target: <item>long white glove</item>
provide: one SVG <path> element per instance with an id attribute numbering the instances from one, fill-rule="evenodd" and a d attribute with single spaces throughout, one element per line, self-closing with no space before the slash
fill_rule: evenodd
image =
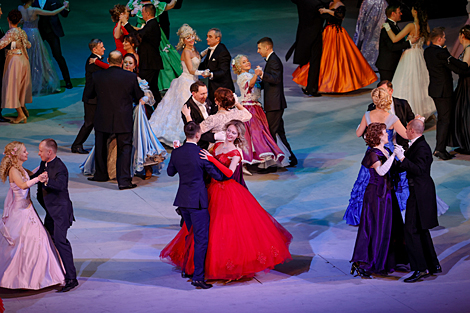
<path id="1" fill-rule="evenodd" d="M 383 29 L 384 27 L 386 31 L 389 31 L 391 28 L 389 24 L 390 23 L 383 23 L 382 25 Z"/>
<path id="2" fill-rule="evenodd" d="M 404 152 L 405 152 L 402 146 L 400 145 L 395 145 L 395 148 L 393 153 L 398 157 L 398 159 L 402 160 L 404 157 Z"/>
<path id="3" fill-rule="evenodd" d="M 37 176 L 36 178 L 26 181 L 26 184 L 28 187 L 29 188 L 35 184 L 39 182 L 39 178 Z"/>
<path id="4" fill-rule="evenodd" d="M 383 176 L 389 171 L 392 164 L 394 160 L 395 154 L 396 153 L 392 153 L 385 163 L 381 165 L 376 168 L 376 172 L 381 176 Z"/>
<path id="5" fill-rule="evenodd" d="M 206 48 L 206 49 L 200 52 L 201 57 L 203 57 L 208 53 L 209 49 L 210 48 Z"/>
<path id="6" fill-rule="evenodd" d="M 221 131 L 214 134 L 214 139 L 217 141 L 225 141 L 226 137 L 226 135 L 225 131 Z"/>

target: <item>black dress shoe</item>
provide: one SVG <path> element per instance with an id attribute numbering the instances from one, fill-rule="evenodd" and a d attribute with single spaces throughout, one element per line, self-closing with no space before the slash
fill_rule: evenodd
<path id="1" fill-rule="evenodd" d="M 78 279 L 73 279 L 69 280 L 66 280 L 66 284 L 65 285 L 59 292 L 67 292 L 78 286 L 79 284 L 77 280 Z"/>
<path id="2" fill-rule="evenodd" d="M 121 186 L 119 186 L 119 190 L 123 190 L 136 188 L 138 186 L 135 184 L 130 183 L 129 185 Z"/>
<path id="3" fill-rule="evenodd" d="M 86 150 L 82 148 L 84 147 L 72 147 L 71 150 L 72 153 L 84 154 L 88 154 L 89 152 Z"/>
<path id="4" fill-rule="evenodd" d="M 408 283 L 415 282 L 430 275 L 427 271 L 415 271 L 412 275 L 404 280 L 404 282 Z"/>
<path id="5" fill-rule="evenodd" d="M 191 284 L 196 287 L 198 287 L 202 289 L 208 289 L 213 287 L 213 285 L 211 284 L 207 284 L 206 282 L 202 281 L 192 281 Z"/>
<path id="6" fill-rule="evenodd" d="M 435 268 L 429 269 L 429 273 L 431 274 L 442 273 L 442 269 L 440 265 L 436 265 L 438 266 L 433 267 Z"/>
<path id="7" fill-rule="evenodd" d="M 72 83 L 70 81 L 66 83 L 65 88 L 68 89 L 72 89 L 73 87 Z"/>
<path id="8" fill-rule="evenodd" d="M 193 275 L 192 274 L 188 274 L 183 271 L 181 273 L 181 277 L 184 278 L 193 278 Z"/>
<path id="9" fill-rule="evenodd" d="M 0 122 L 10 122 L 10 120 L 5 118 L 4 117 L 0 115 Z"/>
<path id="10" fill-rule="evenodd" d="M 290 164 L 286 167 L 296 167 L 294 166 L 298 165 L 298 161 L 296 157 L 294 156 L 296 155 L 291 154 L 290 158 L 289 156 L 289 160 Z"/>
<path id="11" fill-rule="evenodd" d="M 448 160 L 452 159 L 452 156 L 448 155 L 448 152 L 443 152 L 435 150 L 433 154 L 434 156 L 439 158 L 443 160 Z"/>
<path id="12" fill-rule="evenodd" d="M 101 180 L 94 177 L 88 177 L 88 180 L 91 181 L 103 182 L 107 182 L 109 180 Z"/>
<path id="13" fill-rule="evenodd" d="M 303 93 L 308 96 L 311 97 L 321 97 L 322 95 L 320 93 L 316 92 L 310 92 L 303 88 L 301 88 Z"/>
<path id="14" fill-rule="evenodd" d="M 277 172 L 277 168 L 276 166 L 272 166 L 267 168 L 261 169 L 260 169 L 256 172 L 259 174 L 266 174 L 273 173 Z"/>

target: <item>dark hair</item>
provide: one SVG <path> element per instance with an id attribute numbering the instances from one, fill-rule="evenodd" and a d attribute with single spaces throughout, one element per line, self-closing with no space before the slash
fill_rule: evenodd
<path id="1" fill-rule="evenodd" d="M 124 55 L 122 59 L 124 62 L 124 60 L 126 57 L 130 57 L 133 58 L 135 66 L 134 71 L 132 72 L 137 73 L 138 73 L 138 63 L 137 59 L 134 54 L 130 53 L 128 53 Z"/>
<path id="2" fill-rule="evenodd" d="M 92 39 L 89 44 L 89 47 L 90 51 L 94 51 L 92 50 L 100 43 L 102 43 L 102 40 L 98 39 Z"/>
<path id="3" fill-rule="evenodd" d="M 156 9 L 154 5 L 152 4 L 145 4 L 142 9 L 143 10 L 145 10 L 151 17 L 155 17 L 156 13 Z"/>
<path id="4" fill-rule="evenodd" d="M 214 93 L 214 99 L 218 101 L 219 102 L 219 106 L 227 110 L 231 108 L 235 105 L 235 99 L 232 91 L 228 89 L 223 87 L 219 87 Z"/>
<path id="5" fill-rule="evenodd" d="M 125 5 L 117 4 L 115 5 L 114 5 L 113 9 L 110 9 L 109 12 L 114 23 L 118 22 L 122 13 L 126 12 L 127 9 Z"/>
<path id="6" fill-rule="evenodd" d="M 397 12 L 395 11 L 401 7 L 399 5 L 393 4 L 394 5 L 390 5 L 387 7 L 385 12 L 387 17 L 390 18 L 393 12 Z"/>
<path id="7" fill-rule="evenodd" d="M 122 63 L 123 59 L 123 57 L 120 51 L 116 50 L 109 52 L 108 60 L 109 64 L 119 65 Z"/>
<path id="8" fill-rule="evenodd" d="M 20 11 L 16 9 L 12 9 L 8 14 L 8 19 L 13 25 L 17 25 L 21 20 L 22 19 L 22 15 Z"/>
<path id="9" fill-rule="evenodd" d="M 57 153 L 58 146 L 55 140 L 51 138 L 46 138 L 48 139 L 43 139 L 41 142 L 49 149 L 50 149 L 55 153 Z"/>
<path id="10" fill-rule="evenodd" d="M 386 128 L 386 125 L 383 123 L 372 123 L 368 125 L 367 130 L 365 136 L 365 141 L 368 146 L 372 148 L 377 146 L 379 145 L 381 141 L 380 137 L 382 136 L 383 132 Z"/>
<path id="11" fill-rule="evenodd" d="M 128 34 L 130 35 L 126 35 L 123 37 L 123 41 L 128 41 L 135 50 L 140 44 L 141 42 L 141 39 L 139 35 L 135 34 Z"/>
<path id="12" fill-rule="evenodd" d="M 196 94 L 199 90 L 199 87 L 206 87 L 206 85 L 202 82 L 198 80 L 199 81 L 195 81 L 190 87 L 190 92 L 195 92 Z"/>
<path id="13" fill-rule="evenodd" d="M 470 25 L 466 25 L 464 26 L 460 29 L 459 34 L 463 34 L 465 38 L 466 39 L 470 40 Z"/>
<path id="14" fill-rule="evenodd" d="M 196 135 L 199 131 L 200 133 L 200 126 L 194 122 L 192 121 L 191 121 L 184 126 L 184 132 L 186 136 L 187 139 L 191 139 L 195 138 Z"/>
<path id="15" fill-rule="evenodd" d="M 426 11 L 422 6 L 422 4 L 418 1 L 411 7 L 414 8 L 417 12 L 418 22 L 420 30 L 419 31 L 419 37 L 424 37 L 426 41 L 429 35 L 428 26 L 428 17 Z"/>
<path id="16" fill-rule="evenodd" d="M 393 89 L 393 85 L 392 82 L 391 82 L 388 80 L 382 80 L 377 84 L 377 88 L 379 88 L 384 85 L 386 85 L 388 88 Z"/>
<path id="17" fill-rule="evenodd" d="M 258 40 L 257 44 L 262 44 L 267 45 L 271 47 L 273 47 L 273 42 L 271 38 L 267 37 L 264 37 L 259 40 Z"/>
<path id="18" fill-rule="evenodd" d="M 214 31 L 215 36 L 216 38 L 220 38 L 220 39 L 222 38 L 222 34 L 220 30 L 221 29 L 216 28 L 212 28 L 208 31 L 211 32 L 209 31 Z"/>
<path id="19" fill-rule="evenodd" d="M 227 130 L 229 126 L 233 126 L 237 129 L 238 135 L 233 144 L 240 148 L 245 150 L 245 149 L 247 145 L 245 137 L 246 129 L 244 123 L 239 120 L 232 120 L 225 124 L 224 128 L 225 132 Z"/>
<path id="20" fill-rule="evenodd" d="M 431 30 L 429 37 L 431 41 L 432 42 L 439 38 L 443 37 L 445 34 L 445 27 L 436 27 Z"/>

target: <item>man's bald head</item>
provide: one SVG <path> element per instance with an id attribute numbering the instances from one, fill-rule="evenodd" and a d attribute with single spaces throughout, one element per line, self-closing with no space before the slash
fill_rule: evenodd
<path id="1" fill-rule="evenodd" d="M 114 50 L 116 51 L 111 51 L 109 55 L 108 60 L 110 66 L 121 66 L 123 61 L 123 57 L 120 51 Z"/>
<path id="2" fill-rule="evenodd" d="M 421 135 L 423 134 L 425 127 L 424 122 L 418 119 L 413 119 L 413 120 L 409 122 L 408 127 L 412 128 L 415 132 L 416 134 Z"/>

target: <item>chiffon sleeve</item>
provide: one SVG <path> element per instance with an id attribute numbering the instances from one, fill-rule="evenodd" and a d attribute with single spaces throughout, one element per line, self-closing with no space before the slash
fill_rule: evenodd
<path id="1" fill-rule="evenodd" d="M 374 164 L 378 161 L 380 161 L 379 157 L 377 154 L 376 149 L 369 149 L 366 153 L 361 163 L 364 167 L 369 168 L 371 168 L 373 164 Z"/>
<path id="2" fill-rule="evenodd" d="M 345 6 L 341 6 L 337 8 L 334 12 L 334 17 L 340 20 L 343 20 L 345 16 L 346 11 L 346 7 Z"/>

